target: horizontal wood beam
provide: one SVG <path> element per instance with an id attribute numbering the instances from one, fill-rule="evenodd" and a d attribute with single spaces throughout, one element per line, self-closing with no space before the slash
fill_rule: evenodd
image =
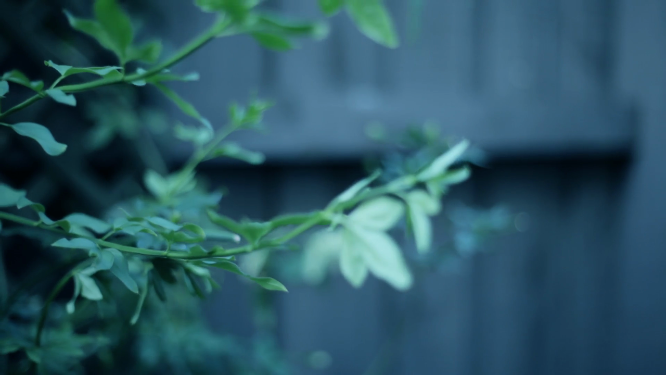
<path id="1" fill-rule="evenodd" d="M 345 100 L 344 96 L 318 96 L 299 104 L 297 113 L 280 111 L 279 103 L 266 118 L 268 134 L 241 133 L 232 138 L 247 148 L 263 152 L 274 162 L 305 163 L 329 160 L 357 159 L 369 154 L 383 151 L 388 147 L 370 140 L 365 134 L 365 126 L 374 120 L 384 124 L 389 132 L 399 132 L 411 124 L 421 123 L 425 120 L 432 120 L 441 125 L 442 133 L 447 136 L 468 138 L 492 157 L 510 158 L 527 157 L 593 157 L 626 156 L 630 152 L 635 130 L 634 112 L 629 104 L 618 101 L 577 101 L 560 99 L 546 102 L 526 99 L 505 100 L 446 98 L 434 95 L 419 95 L 417 99 L 397 96 L 386 98 L 358 98 L 354 101 Z M 176 161 L 187 156 L 187 146 L 182 144 L 167 146 L 172 150 Z M 217 123 L 224 123 L 222 117 Z"/>

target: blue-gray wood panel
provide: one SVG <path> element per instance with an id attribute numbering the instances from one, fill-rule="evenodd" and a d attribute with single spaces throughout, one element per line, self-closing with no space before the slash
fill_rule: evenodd
<path id="1" fill-rule="evenodd" d="M 409 1 L 388 1 L 404 43 L 396 50 L 385 49 L 362 37 L 343 13 L 331 19 L 332 30 L 329 38 L 321 42 L 303 41 L 301 49 L 286 53 L 264 52 L 247 37 L 217 40 L 177 68 L 182 71 L 198 70 L 204 80 L 176 86 L 184 97 L 197 104 L 201 113 L 219 127 L 226 122 L 226 106 L 229 101 L 245 98 L 253 90 L 275 99 L 278 104 L 267 116 L 270 137 L 257 137 L 252 134 L 239 134 L 234 138 L 281 161 L 292 162 L 308 158 L 315 160 L 358 158 L 377 146 L 365 138 L 363 128 L 369 121 L 380 120 L 393 130 L 430 119 L 442 123 L 448 134 L 465 137 L 496 154 L 514 153 L 531 156 L 547 149 L 550 154 L 569 155 L 582 153 L 605 155 L 629 152 L 636 129 L 632 104 L 609 89 L 613 66 L 614 8 L 603 0 L 553 0 L 538 2 L 523 0 L 424 0 L 421 12 L 414 15 Z M 188 4 L 169 2 L 165 21 L 175 46 L 186 40 L 183 21 L 200 30 L 210 19 Z M 315 1 L 273 0 L 272 6 L 289 14 L 306 17 L 321 17 Z M 420 31 L 417 38 L 409 38 L 409 17 L 420 19 Z M 183 159 L 183 145 L 167 145 L 176 159 Z M 181 116 L 175 108 L 169 106 L 175 116 Z"/>

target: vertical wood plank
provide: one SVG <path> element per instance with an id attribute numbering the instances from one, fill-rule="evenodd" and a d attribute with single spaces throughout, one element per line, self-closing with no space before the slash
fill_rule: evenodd
<path id="1" fill-rule="evenodd" d="M 403 298 L 404 323 L 403 336 L 400 344 L 401 368 L 399 374 L 468 374 L 470 367 L 472 328 L 472 259 L 465 259 L 452 271 L 427 272 L 421 275 L 414 287 Z M 445 196 L 443 203 L 445 208 L 460 201 L 468 203 L 473 201 L 475 191 L 479 189 L 478 181 L 473 179 L 452 189 L 451 194 Z M 441 244 L 452 236 L 446 218 L 442 215 L 433 219 L 433 238 L 435 244 Z M 409 242 L 414 242 L 410 237 Z"/>
<path id="2" fill-rule="evenodd" d="M 618 62 L 614 86 L 622 95 L 629 95 L 636 100 L 641 114 L 634 158 L 627 177 L 626 195 L 622 205 L 623 213 L 620 270 L 621 277 L 617 319 L 618 331 L 614 341 L 616 345 L 613 358 L 617 374 L 635 373 L 646 374 L 660 374 L 666 372 L 666 320 L 666 295 L 661 287 L 666 273 L 666 254 L 664 250 L 666 214 L 666 170 L 663 163 L 666 158 L 666 127 L 666 107 L 664 103 L 666 96 L 666 47 L 661 36 L 666 35 L 666 4 L 662 1 L 646 1 L 638 2 L 622 0 L 618 3 L 619 28 L 617 35 Z"/>

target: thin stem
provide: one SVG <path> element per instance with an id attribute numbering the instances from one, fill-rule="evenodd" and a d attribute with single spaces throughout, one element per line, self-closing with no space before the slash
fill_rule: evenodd
<path id="1" fill-rule="evenodd" d="M 218 36 L 222 36 L 221 31 L 231 24 L 223 20 L 219 20 L 207 30 L 182 48 L 170 58 L 148 70 L 142 73 L 137 73 L 122 77 L 107 78 L 103 78 L 79 84 L 67 85 L 58 88 L 67 93 L 74 93 L 99 88 L 105 86 L 121 83 L 129 83 L 153 76 L 176 64 L 190 55 Z M 47 96 L 42 92 L 40 92 L 21 103 L 0 114 L 0 119 L 19 111 L 33 104 Z"/>
<path id="2" fill-rule="evenodd" d="M 0 118 L 3 118 L 13 113 L 21 110 L 33 104 L 43 98 L 45 96 L 38 94 L 35 95 L 27 99 L 23 102 L 19 104 L 0 114 Z"/>
<path id="3" fill-rule="evenodd" d="M 56 297 L 72 276 L 78 271 L 83 268 L 87 267 L 91 263 L 90 259 L 79 264 L 62 277 L 53 289 L 49 295 L 42 309 L 38 323 L 37 331 L 35 337 L 35 344 L 38 348 L 41 344 L 41 337 L 48 313 L 51 304 Z"/>
<path id="4" fill-rule="evenodd" d="M 290 232 L 275 240 L 265 241 L 253 246 L 251 245 L 245 245 L 229 249 L 219 250 L 208 254 L 204 256 L 194 256 L 188 253 L 182 252 L 175 252 L 167 253 L 163 250 L 155 250 L 123 245 L 105 240 L 74 233 L 68 233 L 59 229 L 47 226 L 38 221 L 34 221 L 12 214 L 0 211 L 0 219 L 4 219 L 25 225 L 47 230 L 62 234 L 63 236 L 67 236 L 87 239 L 102 247 L 113 248 L 123 252 L 141 255 L 166 258 L 179 259 L 199 259 L 224 256 L 245 253 L 276 246 L 281 244 L 319 223 L 325 221 L 320 217 L 316 217 L 312 220 L 301 225 L 295 228 Z"/>
<path id="5" fill-rule="evenodd" d="M 58 274 L 72 266 L 72 262 L 67 262 L 53 267 L 48 267 L 45 269 L 34 273 L 16 288 L 7 299 L 0 314 L 0 321 L 8 315 L 12 307 L 18 300 L 23 291 L 31 289 L 38 284 L 49 278 L 54 274 Z"/>

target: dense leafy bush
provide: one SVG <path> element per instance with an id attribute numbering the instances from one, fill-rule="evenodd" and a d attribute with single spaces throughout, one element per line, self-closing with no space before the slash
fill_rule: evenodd
<path id="1" fill-rule="evenodd" d="M 468 148 L 468 142 L 417 145 L 413 154 L 398 163 L 384 161 L 381 169 L 374 167 L 369 176 L 344 190 L 320 211 L 282 215 L 267 221 L 234 220 L 217 211 L 222 192 L 208 190 L 197 179 L 197 167 L 208 160 L 223 157 L 235 158 L 255 165 L 264 161 L 263 155 L 226 140 L 233 132 L 260 129 L 264 113 L 273 103 L 255 98 L 246 105 L 231 104 L 227 125 L 212 124 L 166 84 L 171 81 L 198 80 L 198 74 L 177 74 L 169 69 L 203 46 L 219 38 L 247 33 L 266 48 L 281 51 L 290 50 L 298 37 L 323 38 L 328 30 L 324 22 L 303 22 L 262 11 L 258 0 L 195 0 L 203 11 L 217 14 L 217 20 L 207 30 L 168 58 L 162 58 L 160 41 L 136 42 L 130 18 L 114 0 L 95 0 L 93 20 L 64 12 L 71 27 L 91 37 L 117 57 L 117 65 L 97 67 L 72 67 L 61 61 L 45 61 L 56 77 L 50 85 L 29 78 L 19 70 L 8 71 L 0 77 L 0 99 L 14 94 L 14 88 L 21 85 L 35 93 L 0 113 L 0 125 L 38 143 L 46 154 L 55 157 L 67 152 L 67 146 L 55 139 L 47 126 L 28 121 L 8 122 L 24 109 L 41 100 L 52 100 L 63 105 L 76 106 L 78 97 L 91 90 L 114 85 L 154 86 L 185 113 L 196 121 L 196 125 L 176 125 L 173 130 L 175 137 L 194 146 L 194 152 L 183 167 L 167 175 L 146 169 L 142 183 L 147 193 L 120 203 L 102 219 L 82 213 L 72 213 L 54 220 L 43 205 L 30 199 L 31 192 L 0 183 L 0 218 L 4 235 L 23 235 L 36 238 L 63 252 L 63 265 L 51 265 L 16 287 L 3 306 L 0 327 L 0 352 L 11 355 L 8 371 L 22 372 L 32 368 L 45 373 L 68 373 L 82 369 L 82 361 L 95 354 L 103 366 L 114 366 L 109 347 L 119 348 L 127 339 L 121 312 L 131 310 L 130 325 L 142 321 L 144 307 L 160 299 L 166 308 L 148 310 L 149 318 L 137 327 L 141 362 L 129 367 L 130 371 L 145 371 L 164 357 L 175 372 L 206 371 L 204 358 L 221 355 L 229 357 L 229 369 L 238 373 L 264 370 L 251 367 L 247 352 L 258 351 L 270 359 L 271 373 L 281 373 L 279 354 L 269 336 L 243 353 L 234 339 L 205 334 L 198 312 L 181 303 L 184 289 L 201 298 L 218 287 L 209 270 L 216 267 L 246 279 L 269 291 L 288 291 L 279 280 L 240 268 L 236 256 L 261 253 L 254 271 L 265 269 L 267 254 L 292 246 L 296 238 L 315 228 L 321 229 L 310 237 L 298 262 L 303 280 L 316 283 L 324 279 L 333 263 L 353 286 L 360 287 L 370 273 L 399 290 L 408 290 L 415 281 L 409 263 L 389 231 L 401 222 L 414 239 L 421 263 L 432 264 L 432 231 L 431 218 L 442 211 L 440 200 L 450 186 L 469 178 L 469 167 L 452 168 Z M 344 9 L 365 36 L 388 47 L 397 47 L 398 39 L 381 0 L 319 0 L 321 10 L 329 17 Z M 34 285 L 58 276 L 44 302 L 30 293 Z M 75 292 L 63 307 L 53 301 L 70 281 Z M 149 335 L 140 335 L 141 331 L 168 330 L 167 340 L 152 343 Z M 82 83 L 65 84 L 75 74 L 94 78 Z M 501 229 L 506 216 L 501 212 L 489 231 Z"/>

